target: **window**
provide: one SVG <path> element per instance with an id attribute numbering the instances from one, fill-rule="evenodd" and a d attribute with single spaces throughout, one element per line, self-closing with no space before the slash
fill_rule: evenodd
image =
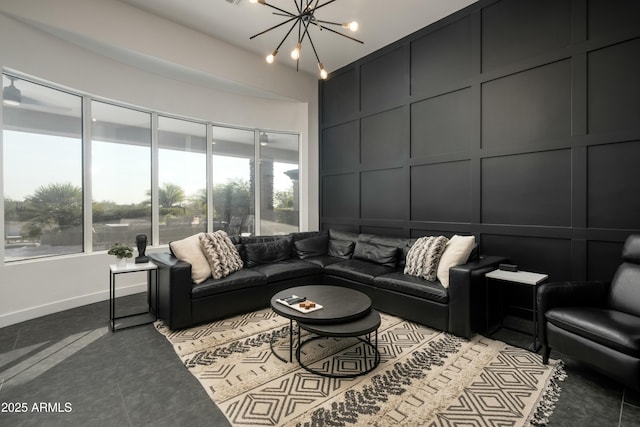
<path id="1" fill-rule="evenodd" d="M 82 168 L 82 98 L 3 73 L 3 115 L 4 235 L 5 261 L 83 252 Z"/>
<path id="2" fill-rule="evenodd" d="M 260 162 L 260 184 L 261 188 L 260 209 L 260 226 L 261 234 L 287 234 L 299 230 L 299 198 L 298 135 L 282 133 L 260 131 L 259 136 Z"/>
<path id="3" fill-rule="evenodd" d="M 214 230 L 223 229 L 230 235 L 236 235 L 241 234 L 250 235 L 255 233 L 255 172 L 255 131 L 213 126 L 212 134 L 212 168 L 213 204 Z"/>
<path id="4" fill-rule="evenodd" d="M 201 231 L 207 231 L 206 152 L 206 125 L 192 122 L 165 117 L 159 117 L 158 123 L 159 163 L 158 197 L 159 221 L 159 236 L 161 244 L 187 237 Z"/>
<path id="5" fill-rule="evenodd" d="M 126 107 L 61 90 L 8 73 L 2 73 L 2 160 L 4 211 L 4 244 L 5 262 L 49 256 L 107 250 L 117 241 L 135 246 L 136 235 L 145 234 L 152 245 L 164 244 L 187 237 L 201 231 L 224 230 L 230 235 L 285 234 L 299 230 L 299 134 L 219 126 Z"/>
<path id="6" fill-rule="evenodd" d="M 91 102 L 92 121 L 92 142 L 91 151 L 93 250 L 107 250 L 114 242 L 121 242 L 133 245 L 137 234 L 146 234 L 151 245 L 151 114 L 95 101 Z"/>

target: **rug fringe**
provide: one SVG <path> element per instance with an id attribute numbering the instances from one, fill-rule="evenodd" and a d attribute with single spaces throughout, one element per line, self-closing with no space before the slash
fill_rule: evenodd
<path id="1" fill-rule="evenodd" d="M 529 420 L 529 425 L 533 427 L 543 427 L 548 425 L 549 419 L 553 412 L 559 399 L 560 393 L 562 389 L 558 383 L 564 381 L 567 377 L 563 362 L 558 360 L 553 372 L 548 381 L 541 398 L 537 406 L 534 410 Z"/>

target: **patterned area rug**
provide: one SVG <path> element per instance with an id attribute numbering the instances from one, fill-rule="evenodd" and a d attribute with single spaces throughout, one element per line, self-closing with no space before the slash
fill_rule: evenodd
<path id="1" fill-rule="evenodd" d="M 565 377 L 561 363 L 552 360 L 546 367 L 537 354 L 480 336 L 467 340 L 384 314 L 378 334 L 378 347 L 382 357 L 379 366 L 369 374 L 351 379 L 325 378 L 303 370 L 294 358 L 293 363 L 284 363 L 272 354 L 269 341 L 274 340 L 274 349 L 288 360 L 289 352 L 289 320 L 278 316 L 269 309 L 254 312 L 180 331 L 170 331 L 160 322 L 156 322 L 156 329 L 167 337 L 184 364 L 199 381 L 233 426 L 514 426 L 545 425 L 561 390 L 557 383 Z M 303 346 L 302 359 L 317 371 L 342 374 L 361 370 L 374 360 L 371 348 L 354 339 L 319 339 Z M 367 352 L 366 363 L 363 352 Z"/>

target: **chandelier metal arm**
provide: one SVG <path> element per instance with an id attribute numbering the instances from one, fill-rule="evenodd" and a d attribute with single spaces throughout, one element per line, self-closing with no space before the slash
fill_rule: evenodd
<path id="1" fill-rule="evenodd" d="M 309 26 L 312 21 L 313 20 L 310 20 L 306 21 L 301 19 L 300 21 L 301 27 L 304 26 L 304 32 L 303 30 L 301 37 L 299 32 L 299 44 L 300 42 L 301 44 L 304 39 L 306 35 L 309 40 L 311 40 L 311 38 L 308 31 L 309 30 Z"/>
<path id="2" fill-rule="evenodd" d="M 294 16 L 278 24 L 273 26 L 265 30 L 250 37 L 250 40 L 255 38 L 277 28 L 297 19 L 299 19 L 298 16 Z M 297 24 L 297 22 L 293 25 Z"/>
<path id="3" fill-rule="evenodd" d="M 344 24 L 336 22 L 317 19 L 315 15 L 316 11 L 336 1 L 337 0 L 327 0 L 321 3 L 322 0 L 293 0 L 297 14 L 273 5 L 264 0 L 251 0 L 252 3 L 258 3 L 275 10 L 274 15 L 286 17 L 285 21 L 273 26 L 250 37 L 250 39 L 257 37 L 293 21 L 293 25 L 289 29 L 276 48 L 273 53 L 268 55 L 266 59 L 268 63 L 272 63 L 280 48 L 296 26 L 298 27 L 297 46 L 291 53 L 291 57 L 296 61 L 296 69 L 298 69 L 302 42 L 308 38 L 320 70 L 320 75 L 322 79 L 326 79 L 328 74 L 321 62 L 309 31 L 310 24 L 313 24 L 321 30 L 326 30 L 359 43 L 363 44 L 364 42 L 355 38 L 328 27 L 327 25 L 346 27 L 353 31 L 357 31 L 357 24 L 355 21 L 348 24 Z"/>
<path id="4" fill-rule="evenodd" d="M 279 11 L 287 15 L 288 16 L 295 16 L 294 14 L 290 12 L 273 5 L 270 4 L 265 1 L 266 2 L 262 2 L 259 4 L 262 4 L 266 6 Z M 297 7 L 297 2 L 296 5 Z"/>
<path id="5" fill-rule="evenodd" d="M 313 9 L 314 12 L 318 9 L 332 3 L 337 0 L 329 0 L 326 2 L 320 5 L 317 5 L 320 2 L 318 1 L 320 0 L 316 1 L 316 7 L 315 5 Z"/>
<path id="6" fill-rule="evenodd" d="M 285 41 L 296 26 L 298 22 L 294 22 L 294 23 L 286 34 L 276 48 L 276 51 L 278 51 L 284 42 Z"/>
<path id="7" fill-rule="evenodd" d="M 318 63 L 322 63 L 321 62 L 318 55 L 314 44 L 311 38 L 312 37 L 309 37 L 309 41 L 310 43 L 315 56 Z"/>
<path id="8" fill-rule="evenodd" d="M 364 42 L 355 38 L 337 31 L 330 28 L 317 23 L 313 23 L 313 24 L 318 26 L 322 29 L 327 30 L 331 32 L 339 35 L 352 40 L 361 44 L 364 44 Z"/>

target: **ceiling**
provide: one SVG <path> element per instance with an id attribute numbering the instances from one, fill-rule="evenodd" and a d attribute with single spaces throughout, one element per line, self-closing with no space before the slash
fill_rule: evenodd
<path id="1" fill-rule="evenodd" d="M 316 19 L 338 22 L 358 21 L 360 27 L 355 34 L 339 27 L 329 26 L 363 40 L 363 45 L 327 31 L 320 31 L 316 26 L 309 31 L 321 62 L 329 73 L 342 67 L 477 1 L 473 0 L 336 0 L 316 12 Z M 120 0 L 133 6 L 212 36 L 264 57 L 275 49 L 292 25 L 288 24 L 250 40 L 251 36 L 282 22 L 288 18 L 273 15 L 273 9 L 244 0 Z M 305 38 L 299 63 L 300 70 L 318 75 L 317 63 L 309 42 Z M 282 46 L 276 61 L 295 67 L 297 63 L 289 58 L 289 51 L 295 47 L 297 35 L 296 28 Z M 290 12 L 296 11 L 295 0 L 266 0 L 270 4 Z M 328 0 L 318 0 L 320 6 Z"/>

